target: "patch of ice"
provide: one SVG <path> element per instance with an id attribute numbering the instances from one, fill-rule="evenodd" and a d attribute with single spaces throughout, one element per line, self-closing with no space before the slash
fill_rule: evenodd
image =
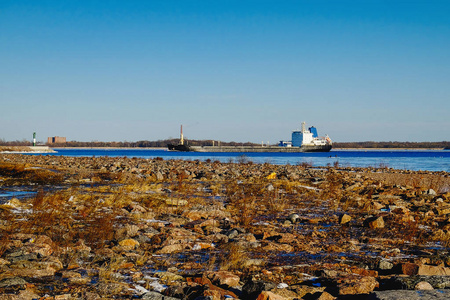
<path id="1" fill-rule="evenodd" d="M 260 221 L 252 224 L 254 225 L 269 226 L 270 224 L 266 222 Z"/>
<path id="2" fill-rule="evenodd" d="M 284 283 L 279 283 L 277 286 L 278 289 L 283 289 L 288 287 L 288 284 Z"/>
<path id="3" fill-rule="evenodd" d="M 22 209 L 18 208 L 20 209 L 12 209 L 11 212 L 15 214 L 32 214 L 33 212 L 33 210 L 31 209 Z"/>
<path id="4" fill-rule="evenodd" d="M 322 190 L 314 187 L 313 187 L 301 185 L 298 185 L 298 187 L 301 187 L 307 189 L 318 191 Z"/>
<path id="5" fill-rule="evenodd" d="M 150 291 L 148 290 L 143 287 L 139 285 L 137 285 L 134 287 L 136 291 L 137 291 L 139 295 L 142 295 Z"/>
<path id="6" fill-rule="evenodd" d="M 154 219 L 147 219 L 143 221 L 146 221 L 144 222 L 151 223 L 161 223 L 166 225 L 171 223 L 170 222 Z"/>
<path id="7" fill-rule="evenodd" d="M 153 288 L 153 290 L 161 293 L 163 291 L 167 288 L 167 286 L 162 284 L 157 281 L 154 281 L 148 285 Z"/>

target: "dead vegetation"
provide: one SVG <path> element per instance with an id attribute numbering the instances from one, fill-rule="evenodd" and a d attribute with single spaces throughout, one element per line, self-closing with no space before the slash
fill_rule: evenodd
<path id="1" fill-rule="evenodd" d="M 447 254 L 450 238 L 450 195 L 448 191 L 448 173 L 398 173 L 394 170 L 359 170 L 315 169 L 309 166 L 282 166 L 250 164 L 245 161 L 227 164 L 208 161 L 203 162 L 99 158 L 62 158 L 17 156 L 15 161 L 0 161 L 0 173 L 3 185 L 35 183 L 38 193 L 30 199 L 12 199 L 0 206 L 0 258 L 4 260 L 0 280 L 15 277 L 26 278 L 38 295 L 71 293 L 74 297 L 90 291 L 101 297 L 142 297 L 136 288 L 159 291 L 158 283 L 164 282 L 166 296 L 179 295 L 171 287 L 196 296 L 215 292 L 220 293 L 219 300 L 232 288 L 214 276 L 238 276 L 242 299 L 248 299 L 243 285 L 253 280 L 265 280 L 277 284 L 287 282 L 294 287 L 288 290 L 301 298 L 302 292 L 293 286 L 307 286 L 305 275 L 325 278 L 335 286 L 357 274 L 383 281 L 378 272 L 392 276 L 405 275 L 406 263 L 436 267 L 450 268 L 450 260 L 433 259 Z M 211 272 L 216 274 L 198 285 L 186 285 L 192 276 Z M 379 262 L 387 259 L 393 265 L 389 270 L 380 269 Z M 64 185 L 65 189 L 44 191 L 43 186 Z M 51 277 L 54 290 L 50 292 L 44 288 Z M 36 273 L 31 277 L 16 261 Z"/>

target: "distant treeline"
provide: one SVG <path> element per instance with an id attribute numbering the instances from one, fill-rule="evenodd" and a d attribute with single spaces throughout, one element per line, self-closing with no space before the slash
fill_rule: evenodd
<path id="1" fill-rule="evenodd" d="M 134 147 L 138 148 L 153 147 L 167 147 L 168 144 L 178 144 L 180 139 L 176 139 L 172 139 L 153 141 L 144 141 L 130 142 L 126 141 L 120 142 L 109 142 L 93 141 L 89 142 L 73 141 L 69 141 L 65 143 L 61 143 L 45 144 L 54 147 L 119 147 Z M 218 143 L 223 146 L 246 146 L 259 145 L 253 143 L 247 142 L 243 143 L 239 142 L 221 142 L 209 140 L 185 140 L 185 143 L 192 146 L 204 146 L 219 145 Z M 26 140 L 18 141 L 7 141 L 0 139 L 0 146 L 31 146 L 32 142 Z"/>
<path id="2" fill-rule="evenodd" d="M 450 148 L 450 141 L 434 142 L 381 142 L 368 141 L 364 142 L 333 142 L 333 148 L 419 148 L 423 149 L 430 148 Z M 180 139 L 176 139 L 172 139 L 153 141 L 145 141 L 130 142 L 126 141 L 120 142 L 107 142 L 93 141 L 89 142 L 69 141 L 63 144 L 51 144 L 50 147 L 119 147 L 132 147 L 141 148 L 150 147 L 167 147 L 168 144 L 178 144 Z M 248 142 L 243 143 L 239 142 L 229 142 L 206 140 L 187 140 L 186 143 L 192 146 L 209 146 L 213 145 L 232 146 L 254 146 L 259 144 Z M 0 146 L 32 146 L 31 142 L 27 140 L 17 141 L 6 141 L 0 138 Z"/>
<path id="3" fill-rule="evenodd" d="M 32 142 L 28 140 L 24 140 L 18 141 L 20 140 L 12 141 L 6 141 L 2 139 L 0 139 L 0 146 L 32 146 Z"/>
<path id="4" fill-rule="evenodd" d="M 90 142 L 86 142 L 70 141 L 63 144 L 58 144 L 57 146 L 68 147 L 134 147 L 139 148 L 150 147 L 167 147 L 168 144 L 178 144 L 180 139 L 172 139 L 153 141 L 146 141 L 148 140 L 134 142 L 130 142 L 126 141 L 122 142 L 96 142 L 98 141 Z M 205 146 L 218 145 L 218 141 L 206 140 L 185 140 L 185 144 L 192 146 Z M 220 142 L 220 145 L 234 146 L 243 145 L 245 146 L 256 145 L 256 144 L 248 142 L 244 143 L 232 142 Z M 51 145 L 56 146 L 56 143 Z"/>
<path id="5" fill-rule="evenodd" d="M 431 148 L 450 148 L 450 141 L 434 142 L 396 142 L 398 141 L 392 142 L 381 142 L 368 141 L 364 142 L 333 142 L 333 148 L 418 148 L 422 149 Z"/>

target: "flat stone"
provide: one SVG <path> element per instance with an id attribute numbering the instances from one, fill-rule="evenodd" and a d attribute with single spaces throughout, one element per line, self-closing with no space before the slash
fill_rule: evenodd
<path id="1" fill-rule="evenodd" d="M 367 294 L 373 291 L 378 285 L 378 283 L 374 277 L 365 276 L 363 277 L 355 277 L 345 278 L 338 286 L 340 296 L 341 295 Z"/>
<path id="2" fill-rule="evenodd" d="M 449 276 L 450 274 L 450 268 L 445 267 L 441 266 L 421 265 L 420 264 L 418 270 L 417 274 L 420 275 L 426 275 L 430 276 L 434 275 L 445 276 Z"/>

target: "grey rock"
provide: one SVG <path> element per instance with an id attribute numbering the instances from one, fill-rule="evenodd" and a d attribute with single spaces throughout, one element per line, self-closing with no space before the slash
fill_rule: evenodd
<path id="1" fill-rule="evenodd" d="M 25 285 L 27 282 L 23 279 L 19 277 L 13 277 L 9 278 L 5 278 L 1 280 L 0 281 L 0 288 L 7 287 L 15 286 L 20 285 Z"/>
<path id="2" fill-rule="evenodd" d="M 317 275 L 321 277 L 332 278 L 334 278 L 338 276 L 338 272 L 336 270 L 322 269 L 324 270 L 320 270 Z"/>
<path id="3" fill-rule="evenodd" d="M 142 297 L 142 299 L 147 300 L 178 300 L 181 298 L 176 298 L 162 295 L 162 294 L 155 292 L 146 292 Z"/>
<path id="4" fill-rule="evenodd" d="M 135 238 L 140 244 L 151 243 L 151 238 L 147 237 L 149 236 L 144 235 L 140 235 L 136 238 Z"/>
<path id="5" fill-rule="evenodd" d="M 430 189 L 425 193 L 428 195 L 432 195 L 433 196 L 437 195 L 437 192 L 432 189 Z"/>
<path id="6" fill-rule="evenodd" d="M 286 218 L 293 223 L 296 223 L 297 221 L 300 217 L 298 214 L 295 213 L 291 214 Z"/>
<path id="7" fill-rule="evenodd" d="M 246 283 L 245 284 L 242 289 L 243 295 L 243 299 L 256 299 L 257 296 L 263 291 L 268 291 L 276 287 L 276 284 L 271 282 L 259 281 L 250 281 Z"/>
<path id="8" fill-rule="evenodd" d="M 7 256 L 6 257 L 9 262 L 14 263 L 22 261 L 29 261 L 38 260 L 38 254 L 36 253 L 32 253 L 20 255 L 14 255 L 18 253 L 16 252 L 12 254 Z"/>
<path id="9" fill-rule="evenodd" d="M 157 172 L 156 175 L 157 180 L 160 181 L 164 180 L 164 177 L 161 172 Z"/>
<path id="10" fill-rule="evenodd" d="M 393 268 L 394 264 L 386 260 L 381 260 L 379 263 L 378 268 L 381 270 L 390 270 Z"/>
<path id="11" fill-rule="evenodd" d="M 289 220 L 285 220 L 283 224 L 287 226 L 292 225 L 292 222 Z"/>
<path id="12" fill-rule="evenodd" d="M 230 239 L 236 238 L 239 234 L 239 231 L 235 229 L 233 229 L 231 230 L 225 233 L 227 234 L 224 235 L 228 236 L 229 240 Z"/>

